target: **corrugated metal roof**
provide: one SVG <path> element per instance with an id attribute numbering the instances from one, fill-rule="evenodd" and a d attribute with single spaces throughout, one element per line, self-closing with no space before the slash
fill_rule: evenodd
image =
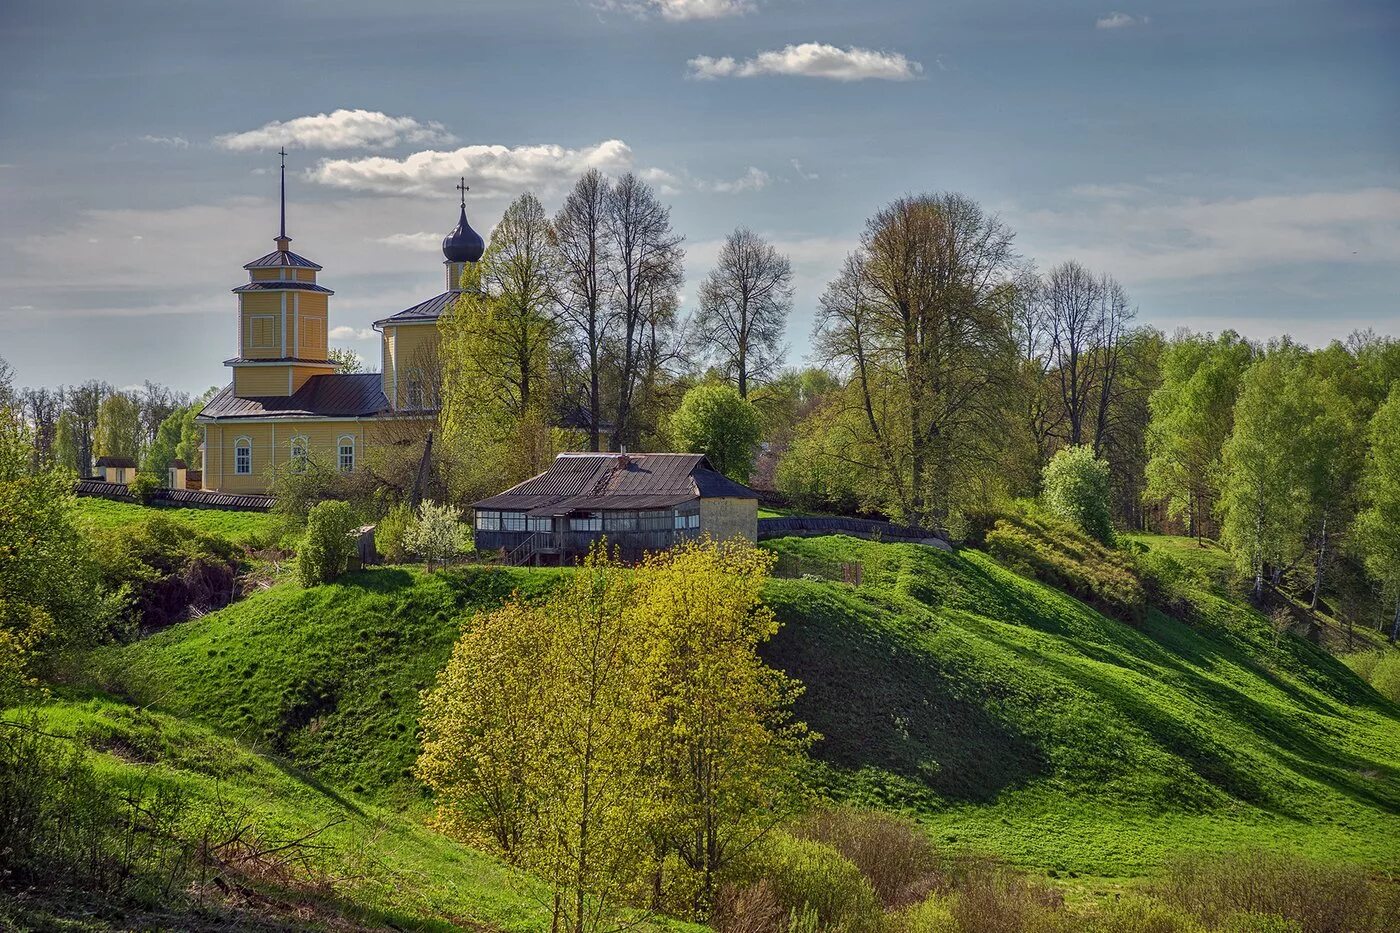
<path id="1" fill-rule="evenodd" d="M 257 363 L 274 364 L 278 363 L 287 364 L 319 365 L 334 366 L 335 362 L 325 359 L 302 358 L 296 357 L 259 358 L 236 357 L 224 360 L 224 365 L 231 365 L 249 363 Z"/>
<path id="2" fill-rule="evenodd" d="M 244 269 L 275 267 L 293 267 L 308 268 L 319 271 L 323 270 L 321 266 L 306 258 L 287 250 L 275 250 L 243 266 Z"/>
<path id="3" fill-rule="evenodd" d="M 367 417 L 389 411 L 389 403 L 382 390 L 381 376 L 377 373 L 329 374 L 313 376 L 290 397 L 240 397 L 234 394 L 232 385 L 224 388 L 206 404 L 199 414 L 200 419 L 227 419 L 281 417 Z"/>
<path id="4" fill-rule="evenodd" d="M 421 321 L 435 320 L 448 310 L 462 293 L 455 290 L 443 293 L 386 318 L 375 321 L 376 326 L 385 324 L 406 323 Z"/>
<path id="5" fill-rule="evenodd" d="M 757 498 L 756 492 L 715 472 L 705 457 L 699 454 L 651 453 L 625 455 L 606 453 L 562 453 L 547 471 L 504 492 L 475 503 L 477 508 L 533 511 L 537 514 L 564 514 L 560 510 L 640 509 L 669 507 L 699 497 Z"/>
<path id="6" fill-rule="evenodd" d="M 335 294 L 332 290 L 314 283 L 277 280 L 279 281 L 255 281 L 231 289 L 235 293 L 267 291 L 296 290 L 327 294 Z"/>

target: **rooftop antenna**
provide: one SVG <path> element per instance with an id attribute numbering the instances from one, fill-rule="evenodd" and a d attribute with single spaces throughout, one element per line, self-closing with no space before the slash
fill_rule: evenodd
<path id="1" fill-rule="evenodd" d="M 285 173 L 285 160 L 287 153 L 284 146 L 279 149 L 279 154 L 281 157 L 281 196 L 280 227 L 279 240 L 288 240 L 285 230 L 286 202 Z"/>

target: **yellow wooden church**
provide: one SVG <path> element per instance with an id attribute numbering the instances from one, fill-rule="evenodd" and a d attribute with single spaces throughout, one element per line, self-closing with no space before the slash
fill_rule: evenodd
<path id="1" fill-rule="evenodd" d="M 328 349 L 330 291 L 317 280 L 323 267 L 291 250 L 286 230 L 285 160 L 281 188 L 281 222 L 275 250 L 244 265 L 250 280 L 233 289 L 238 301 L 238 345 L 236 355 L 223 362 L 232 369 L 232 382 L 210 400 L 196 418 L 203 427 L 203 489 L 229 493 L 268 493 L 275 472 L 314 459 L 344 471 L 357 469 L 377 444 L 386 443 L 407 423 L 435 417 L 438 403 L 436 389 L 438 318 L 455 303 L 465 265 L 480 260 L 485 243 L 467 222 L 463 180 L 459 224 L 443 241 L 447 291 L 374 323 L 381 336 L 381 373 L 338 374 Z"/>

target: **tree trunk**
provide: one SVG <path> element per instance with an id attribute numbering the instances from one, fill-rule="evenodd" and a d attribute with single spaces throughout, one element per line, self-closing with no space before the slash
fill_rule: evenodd
<path id="1" fill-rule="evenodd" d="M 1397 598 L 1395 614 L 1389 639 L 1391 644 L 1395 644 L 1400 635 L 1400 595 Z"/>
<path id="2" fill-rule="evenodd" d="M 1325 557 L 1327 540 L 1327 516 L 1324 512 L 1321 527 L 1319 544 L 1315 569 L 1315 578 L 1310 605 L 1310 609 L 1315 611 L 1318 607 L 1323 576 L 1323 569 Z"/>

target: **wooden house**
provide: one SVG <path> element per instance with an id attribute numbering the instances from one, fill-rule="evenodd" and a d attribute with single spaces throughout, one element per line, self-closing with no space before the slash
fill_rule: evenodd
<path id="1" fill-rule="evenodd" d="M 563 564 L 585 555 L 597 540 L 605 538 L 609 546 L 619 548 L 625 557 L 636 557 L 703 534 L 722 540 L 738 536 L 756 542 L 758 493 L 716 471 L 703 455 L 671 453 L 618 454 L 608 453 L 560 453 L 548 470 L 499 494 L 474 503 L 475 546 L 481 551 L 504 550 L 513 563 L 556 561 Z"/>

